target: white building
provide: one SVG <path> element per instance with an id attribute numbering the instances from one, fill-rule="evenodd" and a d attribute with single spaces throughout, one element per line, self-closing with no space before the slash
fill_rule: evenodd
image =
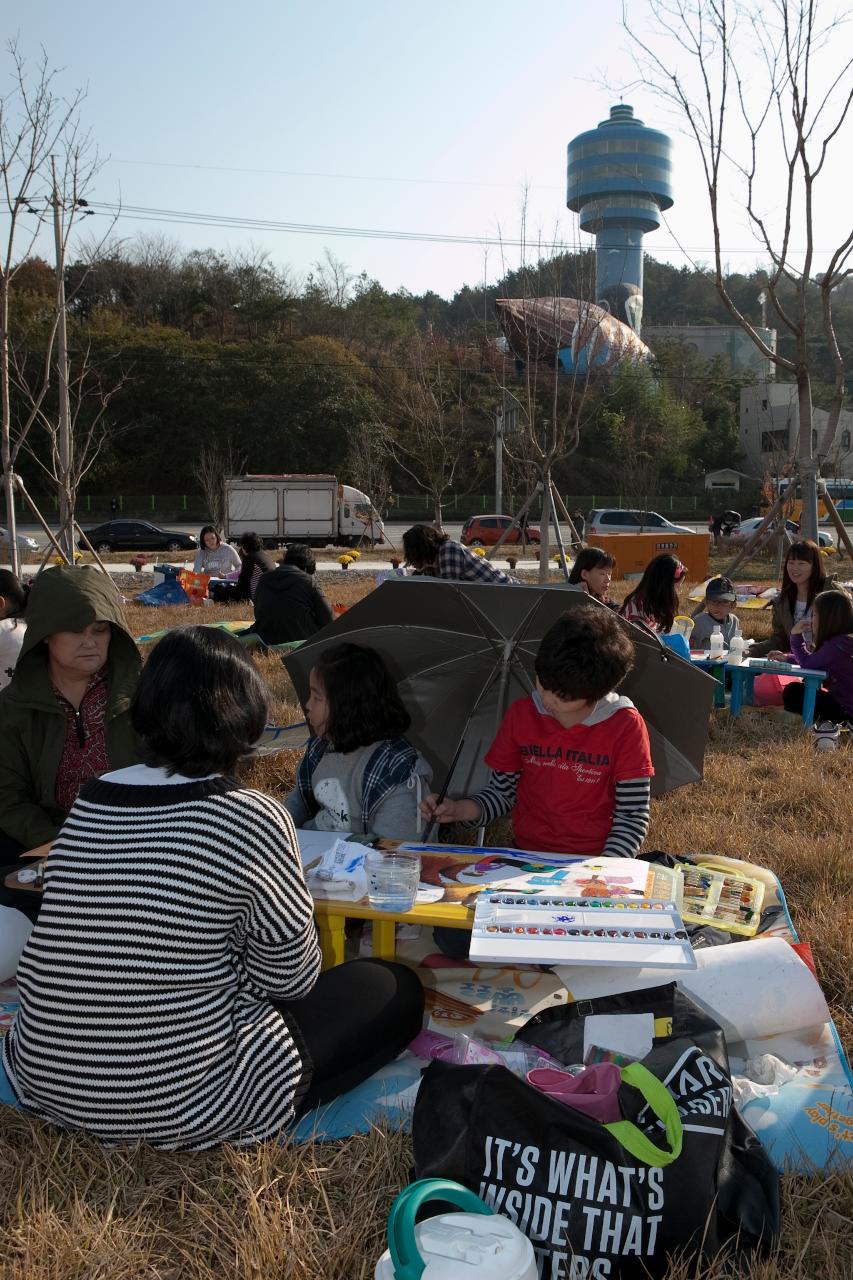
<path id="1" fill-rule="evenodd" d="M 739 425 L 740 440 L 751 471 L 757 476 L 767 473 L 779 475 L 786 461 L 799 452 L 799 421 L 796 383 L 756 383 L 741 390 Z M 842 410 L 834 448 L 822 468 L 823 476 L 853 478 L 853 412 Z M 825 430 L 828 417 L 827 411 L 815 407 L 813 411 L 813 449 L 817 447 Z"/>

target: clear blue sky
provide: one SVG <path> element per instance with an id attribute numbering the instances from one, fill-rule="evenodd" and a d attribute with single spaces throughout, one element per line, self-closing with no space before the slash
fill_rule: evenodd
<path id="1" fill-rule="evenodd" d="M 621 0 L 533 0 L 432 0 L 428 6 L 407 0 L 242 0 L 148 0 L 148 4 L 32 0 L 16 14 L 21 50 L 34 61 L 42 44 L 67 90 L 88 86 L 82 114 L 107 162 L 97 180 L 96 199 L 153 208 L 337 226 L 518 238 L 523 188 L 528 185 L 528 238 L 578 240 L 577 224 L 565 207 L 565 147 L 571 137 L 601 120 L 635 74 L 620 25 Z M 448 245 L 135 221 L 125 215 L 116 231 L 122 238 L 161 232 L 189 248 L 235 248 L 253 243 L 303 275 L 327 248 L 357 272 L 364 270 L 390 288 L 433 289 L 447 296 L 462 284 L 501 274 L 501 249 Z M 649 251 L 682 265 L 674 238 L 710 259 L 710 231 L 691 145 L 676 136 L 676 205 L 666 226 L 645 241 Z M 729 246 L 732 265 L 750 267 L 757 259 L 739 213 L 732 212 Z M 667 128 L 671 123 L 648 90 L 624 94 L 647 123 Z M 508 248 L 506 265 L 516 265 L 519 250 Z"/>

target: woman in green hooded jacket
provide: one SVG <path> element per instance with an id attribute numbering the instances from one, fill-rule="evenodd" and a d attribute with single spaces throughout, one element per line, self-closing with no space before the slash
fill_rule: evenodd
<path id="1" fill-rule="evenodd" d="M 138 762 L 139 753 L 128 710 L 141 668 L 139 652 L 123 621 L 121 598 L 111 579 L 93 566 L 64 566 L 45 570 L 35 579 L 26 606 L 27 633 L 12 680 L 0 694 L 0 861 L 9 863 L 20 853 L 53 840 L 84 782 L 93 776 Z M 25 906 L 15 893 L 14 906 Z"/>

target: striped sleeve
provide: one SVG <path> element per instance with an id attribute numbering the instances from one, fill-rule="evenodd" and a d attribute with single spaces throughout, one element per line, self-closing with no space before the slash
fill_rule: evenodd
<path id="1" fill-rule="evenodd" d="M 520 772 L 504 772 L 492 769 L 489 784 L 471 798 L 481 806 L 481 819 L 462 824 L 469 827 L 475 827 L 492 821 L 509 813 L 515 804 L 518 783 L 520 778 Z"/>
<path id="2" fill-rule="evenodd" d="M 615 805 L 612 826 L 602 851 L 609 856 L 626 857 L 636 857 L 648 831 L 650 816 L 650 777 L 619 780 L 615 786 Z"/>

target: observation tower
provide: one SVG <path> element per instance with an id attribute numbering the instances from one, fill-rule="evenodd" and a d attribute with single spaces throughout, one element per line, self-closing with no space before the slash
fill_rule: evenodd
<path id="1" fill-rule="evenodd" d="M 672 184 L 671 141 L 663 132 L 646 127 L 626 103 L 610 108 L 610 117 L 595 128 L 576 136 L 567 146 L 567 207 L 579 215 L 580 229 L 596 236 L 596 301 L 639 334 L 642 322 L 643 266 L 643 235 L 660 227 L 661 212 L 673 206 Z"/>

